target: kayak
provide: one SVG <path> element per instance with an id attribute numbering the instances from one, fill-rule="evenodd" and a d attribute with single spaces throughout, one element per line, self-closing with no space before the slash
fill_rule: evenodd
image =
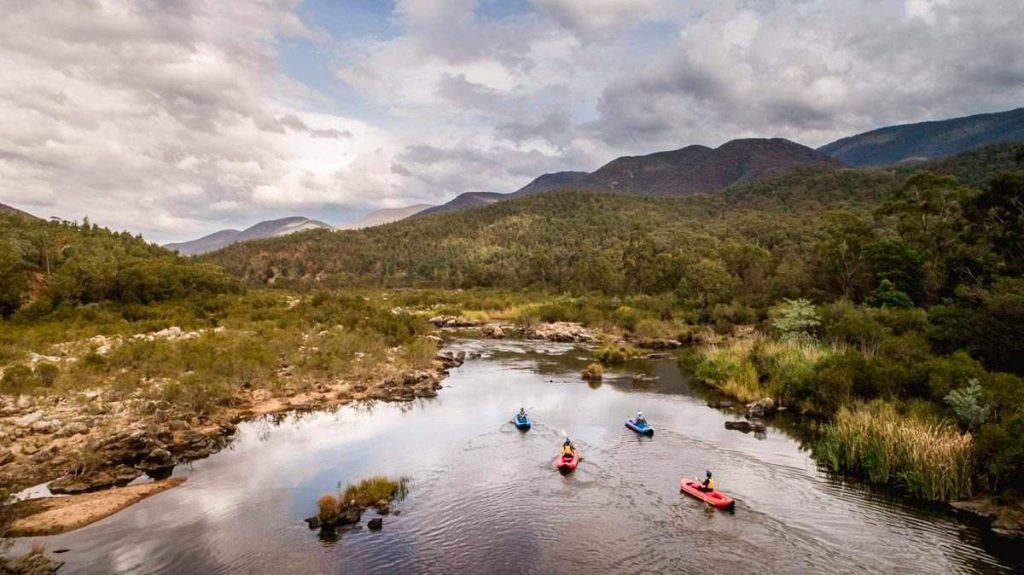
<path id="1" fill-rule="evenodd" d="M 648 437 L 653 437 L 655 429 L 646 423 L 638 423 L 633 419 L 630 418 L 625 421 L 625 426 L 642 435 L 646 435 Z"/>
<path id="2" fill-rule="evenodd" d="M 577 467 L 580 459 L 578 450 L 573 450 L 573 454 L 570 458 L 563 455 L 556 457 L 553 463 L 556 469 L 563 472 L 569 472 L 574 471 Z"/>
<path id="3" fill-rule="evenodd" d="M 683 477 L 680 482 L 680 491 L 686 493 L 703 501 L 708 504 L 718 508 L 733 508 L 735 501 L 731 498 L 716 490 L 706 492 L 700 489 L 701 483 L 695 480 Z"/>
<path id="4" fill-rule="evenodd" d="M 521 417 L 517 414 L 514 418 L 514 423 L 517 429 L 523 431 L 527 431 L 531 429 L 532 423 L 528 416 Z"/>

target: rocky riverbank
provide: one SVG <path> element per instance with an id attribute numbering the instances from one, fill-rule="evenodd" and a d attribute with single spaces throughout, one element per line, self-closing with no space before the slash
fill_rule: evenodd
<path id="1" fill-rule="evenodd" d="M 175 465 L 206 457 L 224 447 L 236 430 L 235 423 L 252 417 L 295 410 L 324 409 L 357 401 L 409 401 L 424 397 L 434 397 L 449 369 L 461 365 L 465 355 L 442 352 L 437 355 L 432 368 L 365 380 L 318 383 L 299 389 L 286 387 L 278 391 L 266 389 L 239 389 L 231 406 L 213 415 L 191 413 L 165 401 L 144 401 L 136 399 L 115 399 L 104 393 L 88 392 L 72 397 L 0 398 L 0 434 L 4 447 L 0 448 L 0 483 L 11 489 L 19 489 L 50 481 L 49 490 L 55 494 L 77 495 L 122 486 L 146 474 L 156 478 L 168 476 Z M 97 518 L 111 514 L 110 505 L 119 508 L 121 499 L 111 498 L 108 505 L 98 504 L 89 507 Z"/>

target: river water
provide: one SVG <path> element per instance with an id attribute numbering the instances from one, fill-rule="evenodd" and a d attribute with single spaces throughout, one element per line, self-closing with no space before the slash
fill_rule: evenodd
<path id="1" fill-rule="evenodd" d="M 67 563 L 60 573 L 556 573 L 657 572 L 688 573 L 1000 573 L 1024 570 L 1024 560 L 1012 545 L 994 539 L 970 523 L 942 510 L 916 507 L 822 474 L 797 440 L 771 425 L 761 438 L 724 429 L 724 422 L 736 416 L 709 407 L 671 360 L 634 363 L 592 385 L 579 379 L 578 372 L 590 361 L 587 349 L 543 342 L 466 340 L 453 346 L 477 355 L 451 374 L 438 398 L 411 403 L 364 405 L 244 423 L 230 449 L 174 471 L 190 481 L 92 525 L 66 535 L 17 541 L 16 550 L 40 541 Z M 302 520 L 314 513 L 317 496 L 375 473 L 409 478 L 409 494 L 378 533 L 362 528 L 324 540 Z M 678 491 L 679 476 L 700 474 L 713 469 L 719 488 L 738 500 L 734 512 L 714 510 Z M 578 444 L 584 459 L 575 473 L 564 477 L 551 467 L 565 432 Z M 653 439 L 640 438 L 623 426 L 623 419 L 639 408 L 657 430 Z M 536 425 L 522 434 L 508 422 L 519 406 L 528 406 Z"/>

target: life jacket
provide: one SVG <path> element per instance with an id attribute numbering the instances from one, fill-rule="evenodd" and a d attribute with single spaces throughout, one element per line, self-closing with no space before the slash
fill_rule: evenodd
<path id="1" fill-rule="evenodd" d="M 706 482 L 706 489 L 710 490 L 714 490 L 715 488 L 715 482 L 713 478 L 708 478 Z"/>
<path id="2" fill-rule="evenodd" d="M 571 445 L 564 445 L 563 448 L 563 455 L 569 457 L 571 457 L 573 453 L 573 449 Z"/>

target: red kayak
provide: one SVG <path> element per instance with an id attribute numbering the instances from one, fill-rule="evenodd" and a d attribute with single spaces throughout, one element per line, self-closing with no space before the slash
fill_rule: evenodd
<path id="1" fill-rule="evenodd" d="M 680 482 L 680 491 L 685 492 L 703 501 L 708 504 L 718 508 L 730 508 L 734 506 L 735 501 L 726 495 L 716 490 L 706 491 L 701 490 L 701 483 L 692 479 L 688 479 L 684 477 Z"/>
<path id="2" fill-rule="evenodd" d="M 569 472 L 574 471 L 577 467 L 580 459 L 578 450 L 573 450 L 573 454 L 570 458 L 563 455 L 556 457 L 553 463 L 556 469 L 563 472 Z"/>

